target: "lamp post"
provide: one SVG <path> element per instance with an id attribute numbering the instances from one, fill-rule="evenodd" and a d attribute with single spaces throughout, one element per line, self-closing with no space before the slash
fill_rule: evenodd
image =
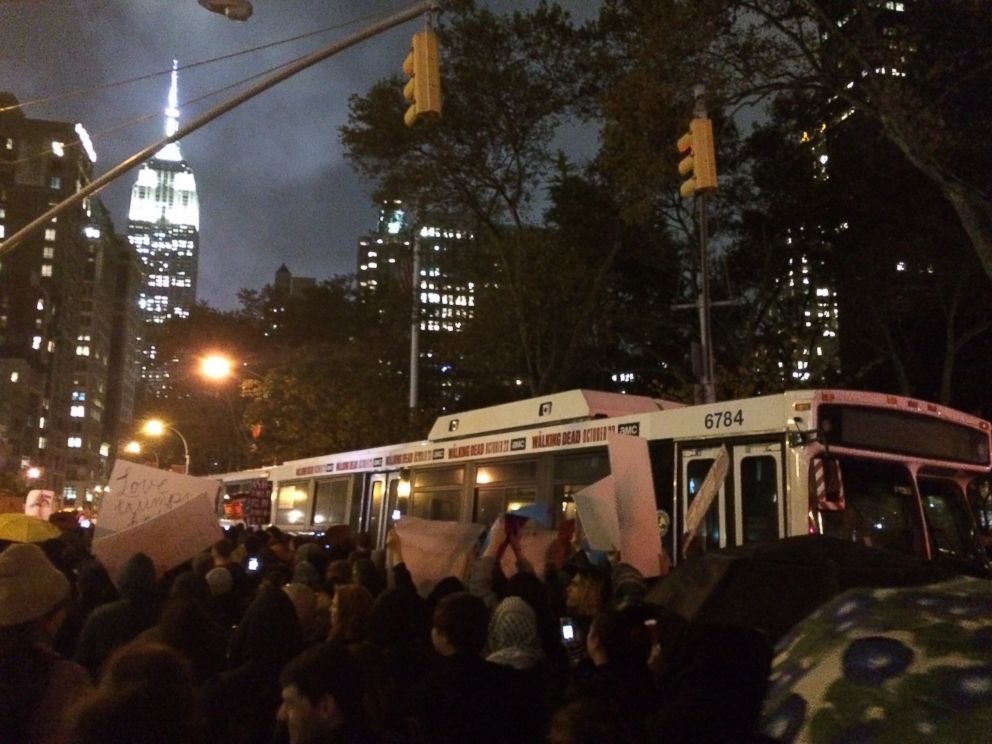
<path id="1" fill-rule="evenodd" d="M 183 445 L 185 465 L 184 473 L 189 475 L 190 457 L 188 443 L 186 439 L 180 431 L 174 427 L 165 423 L 158 419 L 149 419 L 142 428 L 143 433 L 155 437 L 161 436 L 166 429 L 177 435 L 181 441 Z"/>

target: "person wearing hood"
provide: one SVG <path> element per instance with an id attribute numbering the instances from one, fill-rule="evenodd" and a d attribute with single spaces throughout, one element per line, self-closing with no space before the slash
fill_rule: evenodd
<path id="1" fill-rule="evenodd" d="M 528 715 L 521 719 L 521 741 L 542 741 L 551 712 L 559 701 L 555 691 L 555 686 L 538 633 L 536 615 L 532 607 L 520 596 L 508 596 L 496 606 L 489 624 L 486 660 L 505 668 L 512 689 L 527 703 Z"/>
<path id="2" fill-rule="evenodd" d="M 70 588 L 67 578 L 52 565 L 40 548 L 32 544 L 17 544 L 9 547 L 0 556 L 0 739 L 7 744 L 46 744 L 63 740 L 67 729 L 65 714 L 68 708 L 92 690 L 89 676 L 82 666 L 58 656 L 52 646 L 53 638 L 65 617 Z"/>
<path id="3" fill-rule="evenodd" d="M 103 665 L 112 652 L 158 622 L 160 607 L 155 567 L 150 557 L 140 551 L 127 560 L 120 570 L 117 583 L 121 599 L 99 606 L 88 616 L 80 635 L 74 659 L 88 669 L 92 678 L 97 681 Z"/>

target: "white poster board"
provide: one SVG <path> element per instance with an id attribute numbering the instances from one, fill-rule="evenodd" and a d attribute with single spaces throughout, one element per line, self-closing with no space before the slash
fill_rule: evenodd
<path id="1" fill-rule="evenodd" d="M 590 485 L 574 494 L 573 499 L 575 503 L 584 536 L 592 549 L 607 552 L 620 549 L 620 529 L 613 476 L 610 475 Z"/>
<path id="2" fill-rule="evenodd" d="M 550 548 L 557 538 L 557 532 L 540 528 L 539 524 L 534 520 L 530 520 L 519 535 L 519 546 L 522 556 L 530 563 L 535 575 L 543 580 L 545 562 Z M 509 545 L 502 555 L 500 565 L 503 572 L 508 579 L 517 573 L 517 564 L 516 555 Z"/>
<path id="3" fill-rule="evenodd" d="M 607 440 L 611 472 L 614 485 L 620 534 L 620 546 L 621 560 L 639 570 L 645 578 L 657 577 L 661 572 L 659 561 L 662 551 L 657 519 L 657 510 L 647 440 L 640 437 L 610 433 Z"/>
<path id="4" fill-rule="evenodd" d="M 690 551 L 692 543 L 698 536 L 700 527 L 707 511 L 725 481 L 729 468 L 729 453 L 726 446 L 722 446 L 700 487 L 686 511 L 685 528 L 683 539 L 682 556 L 686 557 Z"/>
<path id="5" fill-rule="evenodd" d="M 474 554 L 478 539 L 485 530 L 484 526 L 479 524 L 429 520 L 405 515 L 395 523 L 394 528 L 399 538 L 403 561 L 422 597 L 427 595 L 440 580 L 449 576 L 454 576 L 462 581 L 466 580 L 471 558 Z"/>
<path id="6" fill-rule="evenodd" d="M 120 460 L 114 464 L 108 489 L 97 516 L 97 528 L 92 550 L 115 580 L 122 564 L 137 552 L 143 552 L 151 558 L 159 573 L 169 570 L 208 548 L 224 536 L 214 510 L 220 483 L 217 479 L 193 477 Z"/>

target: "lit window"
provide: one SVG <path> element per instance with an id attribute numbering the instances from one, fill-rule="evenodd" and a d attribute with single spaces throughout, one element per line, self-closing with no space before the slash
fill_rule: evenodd
<path id="1" fill-rule="evenodd" d="M 43 259 L 53 259 L 55 250 L 54 246 L 43 246 Z"/>
<path id="2" fill-rule="evenodd" d="M 41 450 L 45 449 L 47 446 L 47 438 L 45 437 L 39 437 L 38 442 L 38 449 Z"/>
<path id="3" fill-rule="evenodd" d="M 74 405 L 70 407 L 70 417 L 75 418 L 83 418 L 85 415 L 85 406 L 79 405 Z"/>
<path id="4" fill-rule="evenodd" d="M 76 356 L 90 356 L 90 349 L 88 345 L 77 345 L 76 350 Z"/>
<path id="5" fill-rule="evenodd" d="M 56 230 L 53 228 L 45 228 L 44 239 L 47 241 L 56 241 Z"/>
<path id="6" fill-rule="evenodd" d="M 41 277 L 51 277 L 53 274 L 53 268 L 51 264 L 42 264 L 41 269 Z"/>
<path id="7" fill-rule="evenodd" d="M 67 439 L 67 446 L 70 448 L 82 448 L 82 437 L 78 436 L 69 436 Z"/>
<path id="8" fill-rule="evenodd" d="M 64 156 L 64 143 L 60 141 L 51 141 L 51 150 L 53 155 L 60 158 Z"/>
<path id="9" fill-rule="evenodd" d="M 19 372 L 15 371 L 12 371 L 10 377 L 10 382 L 14 383 L 18 382 L 19 378 Z"/>
<path id="10" fill-rule="evenodd" d="M 38 336 L 34 336 L 32 339 L 32 349 L 37 350 L 41 348 L 42 337 Z"/>

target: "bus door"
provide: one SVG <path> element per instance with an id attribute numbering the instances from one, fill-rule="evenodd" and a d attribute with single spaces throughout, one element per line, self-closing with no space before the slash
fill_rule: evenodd
<path id="1" fill-rule="evenodd" d="M 718 446 L 707 448 L 686 448 L 679 451 L 680 470 L 678 531 L 675 537 L 678 542 L 679 559 L 683 547 L 682 542 L 686 529 L 686 515 L 688 509 L 722 450 Z M 704 551 L 728 546 L 727 526 L 728 522 L 727 493 L 732 474 L 728 472 L 728 476 L 716 494 L 702 521 L 695 549 Z"/>
<path id="2" fill-rule="evenodd" d="M 734 495 L 734 544 L 739 545 L 756 542 L 772 541 L 784 535 L 785 514 L 784 510 L 783 445 L 781 441 L 746 444 L 735 444 L 732 450 Z"/>
<path id="3" fill-rule="evenodd" d="M 374 546 L 383 546 L 385 539 L 385 535 L 394 521 L 392 512 L 398 508 L 398 497 L 401 475 L 399 471 L 374 473 L 370 475 L 366 495 L 365 512 L 363 522 L 363 527 L 370 535 Z"/>

